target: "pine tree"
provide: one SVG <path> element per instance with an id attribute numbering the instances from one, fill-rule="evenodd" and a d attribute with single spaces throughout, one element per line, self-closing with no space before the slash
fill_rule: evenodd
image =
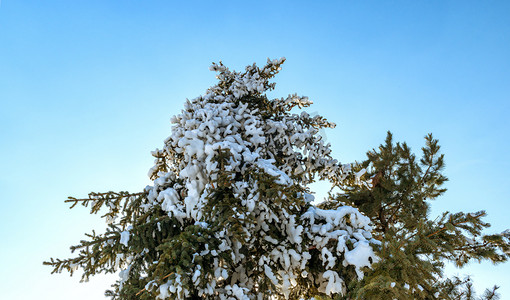
<path id="1" fill-rule="evenodd" d="M 279 71 L 284 59 L 267 61 L 264 67 L 248 66 L 244 72 L 231 71 L 221 63 L 212 65 L 211 70 L 218 72 L 218 84 L 208 89 L 205 95 L 186 102 L 183 112 L 172 118 L 172 133 L 165 141 L 162 150 L 154 150 L 155 164 L 148 174 L 154 183 L 138 193 L 120 192 L 92 193 L 85 199 L 70 198 L 66 201 L 74 207 L 79 204 L 89 208 L 93 215 L 103 210 L 108 229 L 102 234 L 92 233 L 71 249 L 75 256 L 68 259 L 53 259 L 44 263 L 53 267 L 53 272 L 83 270 L 83 280 L 98 273 L 114 273 L 120 271 L 120 278 L 106 294 L 114 299 L 308 299 L 315 297 L 344 297 L 377 259 L 372 247 L 381 243 L 372 237 L 370 219 L 354 207 L 336 204 L 334 208 L 322 209 L 314 205 L 309 184 L 317 180 L 327 180 L 336 185 L 344 185 L 346 181 L 362 184 L 350 170 L 350 165 L 342 165 L 331 156 L 331 150 L 318 133 L 320 129 L 335 126 L 322 117 L 294 111 L 312 104 L 307 98 L 294 95 L 279 99 L 269 99 L 265 93 L 276 86 L 269 81 Z"/>
<path id="2" fill-rule="evenodd" d="M 445 212 L 435 219 L 429 219 L 429 202 L 443 194 L 447 190 L 442 185 L 448 180 L 442 173 L 444 166 L 444 155 L 440 153 L 440 147 L 437 140 L 430 134 L 425 137 L 426 145 L 422 148 L 423 156 L 419 162 L 406 143 L 394 143 L 389 131 L 385 143 L 377 149 L 367 153 L 367 159 L 354 167 L 354 171 L 364 184 L 349 180 L 343 180 L 339 186 L 343 192 L 334 195 L 321 207 L 330 209 L 346 205 L 351 205 L 358 208 L 371 219 L 374 229 L 372 233 L 381 243 L 376 252 L 379 258 L 361 281 L 352 281 L 348 297 L 358 299 L 497 299 L 496 287 L 485 291 L 481 298 L 476 298 L 469 278 L 462 280 L 458 278 L 443 278 L 444 262 L 453 262 L 456 266 L 461 267 L 472 261 L 488 260 L 494 263 L 500 263 L 508 260 L 510 253 L 510 231 L 507 230 L 500 234 L 483 234 L 483 230 L 491 226 L 482 220 L 487 214 L 483 211 L 468 213 L 459 212 L 455 213 Z"/>

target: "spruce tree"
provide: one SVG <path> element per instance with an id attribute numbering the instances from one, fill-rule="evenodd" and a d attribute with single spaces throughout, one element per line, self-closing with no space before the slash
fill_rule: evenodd
<path id="1" fill-rule="evenodd" d="M 483 230 L 491 226 L 484 220 L 485 210 L 472 213 L 456 212 L 445 212 L 433 219 L 429 219 L 430 202 L 443 194 L 447 190 L 442 185 L 448 180 L 442 173 L 444 166 L 444 154 L 440 154 L 440 147 L 437 140 L 430 134 L 426 136 L 421 158 L 418 160 L 406 143 L 393 143 L 392 135 L 389 131 L 385 143 L 378 148 L 368 152 L 366 160 L 355 165 L 354 170 L 363 183 L 347 180 L 342 181 L 340 187 L 342 192 L 333 195 L 321 207 L 330 209 L 347 205 L 355 206 L 372 220 L 374 238 L 382 242 L 376 249 L 379 260 L 360 282 L 353 281 L 347 296 L 353 299 L 497 299 L 496 286 L 487 290 L 480 298 L 476 298 L 470 279 L 443 278 L 444 262 L 451 262 L 460 268 L 472 261 L 488 260 L 494 263 L 500 263 L 508 260 L 510 253 L 510 230 L 497 234 L 484 234 Z"/>
<path id="2" fill-rule="evenodd" d="M 201 96 L 186 102 L 183 111 L 171 119 L 173 127 L 161 150 L 154 150 L 155 164 L 148 174 L 154 183 L 138 193 L 122 192 L 92 193 L 85 199 L 70 198 L 66 201 L 73 207 L 82 204 L 94 214 L 101 212 L 108 225 L 106 232 L 87 234 L 87 239 L 70 248 L 75 255 L 68 259 L 53 259 L 44 263 L 53 267 L 53 272 L 83 270 L 83 280 L 98 273 L 120 273 L 120 278 L 106 294 L 114 299 L 309 299 L 315 297 L 346 297 L 377 258 L 372 249 L 381 242 L 372 237 L 370 219 L 351 206 L 341 205 L 326 209 L 315 206 L 309 185 L 317 180 L 326 180 L 335 185 L 344 185 L 346 181 L 362 184 L 358 177 L 350 171 L 350 165 L 343 165 L 331 156 L 331 150 L 318 133 L 321 128 L 335 126 L 320 116 L 311 116 L 305 112 L 297 113 L 298 109 L 309 106 L 312 102 L 305 97 L 294 95 L 279 99 L 269 99 L 265 93 L 276 86 L 269 81 L 280 69 L 284 59 L 267 61 L 265 67 L 247 66 L 244 72 L 231 71 L 221 63 L 212 65 L 211 70 L 218 72 L 218 83 Z"/>

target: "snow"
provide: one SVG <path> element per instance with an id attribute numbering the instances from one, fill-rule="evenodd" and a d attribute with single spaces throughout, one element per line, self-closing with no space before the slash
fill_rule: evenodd
<path id="1" fill-rule="evenodd" d="M 337 272 L 331 271 L 333 270 L 329 270 L 325 272 L 324 271 L 323 278 L 327 280 L 327 285 L 325 289 L 325 291 L 326 295 L 330 295 L 336 293 L 343 294 L 345 293 L 345 289 L 344 282 L 340 277 Z"/>
<path id="2" fill-rule="evenodd" d="M 192 280 L 193 283 L 196 284 L 198 283 L 199 275 L 200 277 L 201 273 L 200 269 L 197 269 L 193 275 Z M 199 267 L 201 266 L 196 266 Z"/>
<path id="3" fill-rule="evenodd" d="M 276 168 L 275 164 L 274 166 L 275 160 L 273 159 L 268 160 L 262 159 L 257 159 L 256 164 L 259 168 L 263 169 L 266 174 L 277 177 L 276 183 L 283 185 L 290 185 L 291 181 L 288 175 Z"/>
<path id="4" fill-rule="evenodd" d="M 163 210 L 168 212 L 176 218 L 182 223 L 185 217 L 187 216 L 184 210 L 184 206 L 181 202 L 178 194 L 176 190 L 172 188 L 168 188 L 158 193 L 157 200 L 161 202 L 161 207 Z"/>
<path id="5" fill-rule="evenodd" d="M 369 267 L 371 264 L 371 260 L 373 261 L 377 259 L 370 244 L 366 241 L 359 241 L 353 250 L 347 251 L 345 254 L 345 261 L 349 264 L 355 266 L 355 269 L 358 276 L 361 280 L 363 277 L 363 271 L 360 269 L 363 267 Z"/>
<path id="6" fill-rule="evenodd" d="M 120 243 L 127 247 L 128 247 L 128 243 L 130 239 L 130 235 L 129 231 L 123 231 L 122 233 L 121 231 L 120 238 Z"/>

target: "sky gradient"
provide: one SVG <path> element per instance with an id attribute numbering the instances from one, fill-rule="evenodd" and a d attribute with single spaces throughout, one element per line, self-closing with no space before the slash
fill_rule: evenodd
<path id="1" fill-rule="evenodd" d="M 150 152 L 161 145 L 170 132 L 170 117 L 180 111 L 186 98 L 195 98 L 215 82 L 215 74 L 208 70 L 210 64 L 221 60 L 229 67 L 239 70 L 252 63 L 264 64 L 267 58 L 287 57 L 271 96 L 282 97 L 292 93 L 309 96 L 315 103 L 308 111 L 320 113 L 338 125 L 325 133 L 336 157 L 345 163 L 363 159 L 366 151 L 381 144 L 390 129 L 397 141 L 406 141 L 418 153 L 424 136 L 431 131 L 439 140 L 446 158 L 447 193 L 433 203 L 433 216 L 443 211 L 487 211 L 492 233 L 509 228 L 510 134 L 510 1 L 388 1 L 382 2 L 312 1 L 179 1 L 0 1 L 0 175 L 0 267 L 0 286 L 6 299 L 101 299 L 104 291 L 115 278 L 99 278 L 80 285 L 78 276 L 49 275 L 51 269 L 41 263 L 50 257 L 68 258 L 70 245 L 77 243 L 87 231 L 105 226 L 98 216 L 89 216 L 85 209 L 70 209 L 62 202 L 69 196 L 83 197 L 92 191 L 139 191 L 150 182 L 146 175 L 153 162 Z M 479 293 L 494 284 L 503 285 L 500 290 L 503 299 L 510 299 L 510 263 L 494 266 L 484 262 L 451 272 L 461 274 L 472 274 Z"/>

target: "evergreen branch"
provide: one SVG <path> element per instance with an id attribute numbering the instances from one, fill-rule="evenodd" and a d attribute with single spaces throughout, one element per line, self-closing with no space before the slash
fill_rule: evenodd
<path id="1" fill-rule="evenodd" d="M 73 273 L 77 270 L 77 268 L 86 257 L 82 255 L 80 255 L 80 256 L 63 260 L 50 258 L 50 261 L 44 261 L 43 264 L 44 265 L 52 266 L 53 268 L 51 274 L 58 273 L 60 273 L 65 269 L 69 272 L 72 277 Z"/>
<path id="2" fill-rule="evenodd" d="M 91 213 L 97 213 L 102 206 L 109 201 L 114 200 L 119 200 L 129 198 L 135 196 L 140 196 L 146 194 L 146 192 L 135 193 L 123 192 L 111 192 L 97 193 L 93 192 L 88 194 L 89 198 L 83 198 L 79 199 L 72 197 L 67 197 L 69 198 L 63 202 L 68 203 L 73 203 L 70 207 L 71 209 L 75 207 L 80 202 L 84 207 L 88 207 L 89 204 L 92 203 L 91 209 Z"/>
<path id="3" fill-rule="evenodd" d="M 86 241 L 84 240 L 80 241 L 81 245 L 71 246 L 70 248 L 72 253 L 79 249 L 80 249 L 96 245 L 104 242 L 115 241 L 119 240 L 120 238 L 120 233 L 116 232 L 115 231 L 115 236 L 105 236 L 101 238 L 97 238 L 94 236 L 90 236 L 94 238 L 93 239 L 92 241 Z"/>
<path id="4" fill-rule="evenodd" d="M 484 243 L 476 245 L 464 245 L 456 248 L 439 250 L 431 252 L 429 251 L 417 251 L 415 252 L 417 255 L 426 254 L 424 255 L 435 254 L 439 254 L 448 253 L 456 251 L 461 251 L 470 250 L 470 249 L 474 250 L 485 247 L 491 245 L 491 243 L 489 242 L 484 242 Z"/>
<path id="5" fill-rule="evenodd" d="M 500 287 L 496 285 L 491 289 L 486 289 L 482 297 L 482 299 L 489 300 L 496 300 L 500 298 L 499 294 L 496 292 Z"/>
<path id="6" fill-rule="evenodd" d="M 432 233 L 431 233 L 426 236 L 428 238 L 433 236 L 441 232 L 449 229 L 449 226 L 445 225 L 445 226 Z M 472 220 L 467 219 L 465 220 L 454 223 L 447 223 L 445 224 L 450 224 L 454 226 L 457 226 L 466 223 L 474 221 Z M 470 214 L 468 214 L 468 217 L 471 217 L 475 219 L 478 219 L 486 215 L 486 213 L 482 211 L 477 215 L 473 216 Z"/>
<path id="7" fill-rule="evenodd" d="M 402 204 L 403 204 L 401 200 L 399 200 L 397 206 L 394 211 L 387 220 L 388 223 L 391 223 L 393 218 L 396 216 L 397 212 L 402 208 Z"/>
<path id="8" fill-rule="evenodd" d="M 141 195 L 146 193 L 144 192 L 135 193 L 121 192 L 108 192 L 96 193 L 94 192 L 89 194 L 89 198 L 84 198 L 78 199 L 73 197 L 69 197 L 63 202 L 68 203 L 73 202 L 73 206 L 71 208 L 75 206 L 77 203 L 82 202 L 86 202 L 98 200 L 95 198 L 92 197 L 94 196 L 109 196 L 111 195 L 120 197 L 120 196 L 124 197 L 135 196 Z"/>

